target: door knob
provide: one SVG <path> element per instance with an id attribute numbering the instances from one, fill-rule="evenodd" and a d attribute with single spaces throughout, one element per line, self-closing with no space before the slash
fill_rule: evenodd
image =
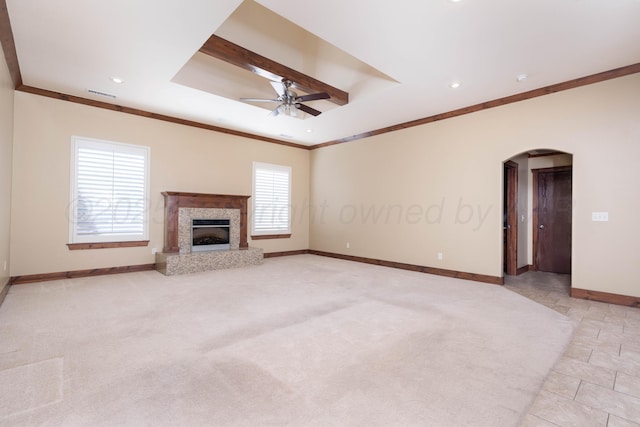
<path id="1" fill-rule="evenodd" d="M 543 224 L 541 224 L 540 226 L 539 224 L 539 229 L 544 229 L 545 228 Z"/>

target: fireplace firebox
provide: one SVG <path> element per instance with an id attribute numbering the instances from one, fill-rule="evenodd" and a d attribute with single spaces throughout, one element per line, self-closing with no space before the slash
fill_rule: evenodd
<path id="1" fill-rule="evenodd" d="M 230 219 L 192 219 L 192 252 L 219 250 L 230 250 Z"/>

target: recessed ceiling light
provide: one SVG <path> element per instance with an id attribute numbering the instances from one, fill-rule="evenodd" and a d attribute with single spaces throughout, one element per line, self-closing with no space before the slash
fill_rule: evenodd
<path id="1" fill-rule="evenodd" d="M 455 3 L 462 1 L 460 0 L 449 0 L 450 2 Z"/>
<path id="2" fill-rule="evenodd" d="M 455 81 L 449 84 L 450 87 L 455 89 L 456 88 L 460 87 L 461 85 L 461 83 L 457 81 Z"/>
<path id="3" fill-rule="evenodd" d="M 311 133 L 314 131 L 311 129 L 307 129 L 306 131 L 307 133 Z"/>
<path id="4" fill-rule="evenodd" d="M 114 76 L 110 77 L 110 80 L 115 83 L 119 84 L 124 83 L 124 79 L 117 77 Z"/>
<path id="5" fill-rule="evenodd" d="M 528 79 L 528 74 L 521 74 L 516 77 L 517 82 L 522 82 Z"/>

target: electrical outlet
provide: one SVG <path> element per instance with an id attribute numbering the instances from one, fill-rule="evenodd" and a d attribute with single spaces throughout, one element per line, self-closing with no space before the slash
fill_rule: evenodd
<path id="1" fill-rule="evenodd" d="M 6 271 L 7 269 L 7 260 L 4 260 L 3 267 L 3 271 Z"/>
<path id="2" fill-rule="evenodd" d="M 156 249 L 155 247 L 151 249 L 151 253 L 155 255 L 157 252 L 157 247 Z"/>
<path id="3" fill-rule="evenodd" d="M 438 252 L 437 255 L 437 259 L 441 261 L 442 259 L 443 261 L 443 254 L 442 252 Z"/>
<path id="4" fill-rule="evenodd" d="M 346 248 L 349 249 L 350 247 L 350 242 L 346 242 Z"/>

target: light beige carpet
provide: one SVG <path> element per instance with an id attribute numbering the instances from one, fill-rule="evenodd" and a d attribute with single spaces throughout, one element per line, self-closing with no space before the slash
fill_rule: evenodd
<path id="1" fill-rule="evenodd" d="M 516 426 L 571 336 L 574 327 L 568 318 L 498 286 L 452 279 L 308 255 L 265 260 L 262 266 L 170 277 L 148 272 L 12 286 L 0 312 L 0 425 L 183 426 L 350 426 L 400 425 L 405 426 Z"/>

